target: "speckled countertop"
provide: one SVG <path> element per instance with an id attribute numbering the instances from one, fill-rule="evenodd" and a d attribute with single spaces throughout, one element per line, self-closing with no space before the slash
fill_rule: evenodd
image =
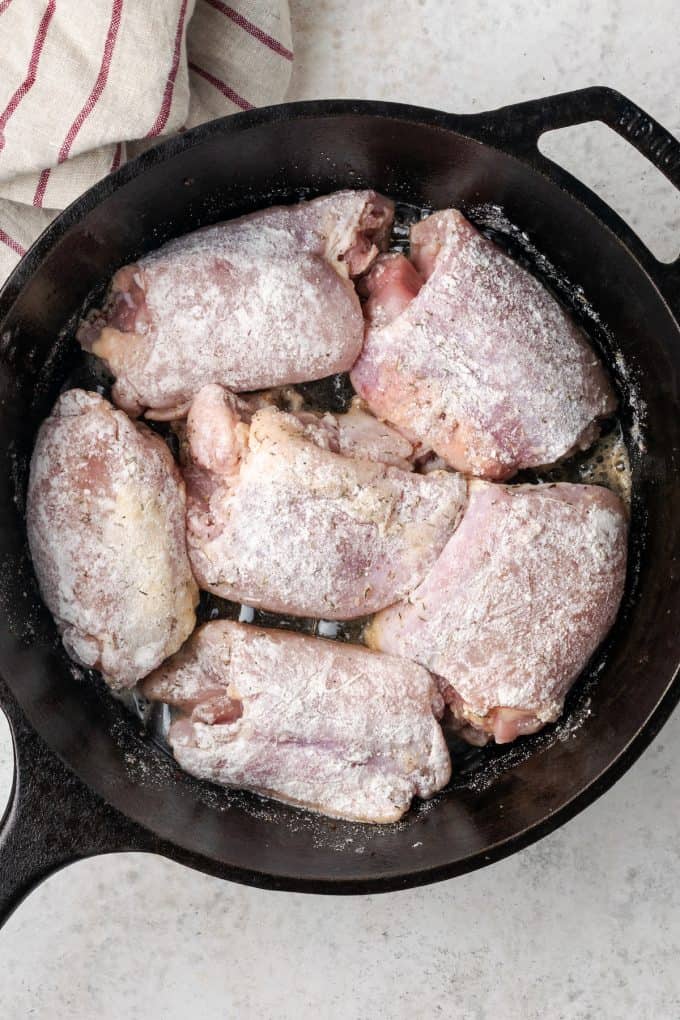
<path id="1" fill-rule="evenodd" d="M 514 857 L 478 873 L 434 886 L 387 896 L 336 899 L 264 892 L 219 882 L 157 858 L 128 855 L 91 860 L 54 876 L 29 898 L 0 933 L 0 1017 L 90 1020 L 319 1017 L 364 1020 L 382 1016 L 402 1020 L 435 1016 L 482 1020 L 611 1020 L 642 1013 L 654 1020 L 676 1020 L 680 1015 L 680 765 L 680 711 L 644 756 L 607 795 L 555 834 Z M 395 99 L 466 113 L 598 82 L 619 88 L 680 136 L 678 89 L 680 10 L 676 0 L 507 0 L 410 0 L 404 3 L 291 0 L 296 56 L 290 98 L 346 96 Z M 676 254 L 680 239 L 680 204 L 658 181 L 642 179 L 640 162 L 592 128 L 556 143 L 553 152 L 603 193 L 662 254 Z M 9 743 L 0 726 L 0 803 L 4 803 L 11 775 Z"/>

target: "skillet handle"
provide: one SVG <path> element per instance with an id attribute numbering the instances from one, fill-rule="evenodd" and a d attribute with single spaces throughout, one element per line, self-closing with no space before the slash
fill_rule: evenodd
<path id="1" fill-rule="evenodd" d="M 557 180 L 568 180 L 571 186 L 581 184 L 538 151 L 537 143 L 544 132 L 600 120 L 632 145 L 654 165 L 676 188 L 680 191 L 680 142 L 661 125 L 633 102 L 615 90 L 604 86 L 594 86 L 502 108 L 483 116 L 481 127 L 486 141 L 499 143 L 510 152 L 528 161 Z M 680 309 L 680 257 L 671 263 L 660 262 L 645 248 L 657 280 L 678 313 Z"/>
<path id="2" fill-rule="evenodd" d="M 12 734 L 15 760 L 14 781 L 8 807 L 0 823 L 0 928 L 29 892 L 50 875 L 66 865 L 93 855 L 117 851 L 154 849 L 152 835 L 128 820 L 96 795 L 75 776 L 48 747 L 28 723 L 4 680 L 0 676 L 0 706 L 6 714 Z"/>

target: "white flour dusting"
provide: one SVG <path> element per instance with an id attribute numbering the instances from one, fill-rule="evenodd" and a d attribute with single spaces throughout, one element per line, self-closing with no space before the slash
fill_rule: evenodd
<path id="1" fill-rule="evenodd" d="M 503 486 L 474 480 L 469 486 L 469 504 L 462 521 L 426 580 L 407 600 L 377 615 L 368 631 L 369 646 L 413 658 L 447 681 L 474 715 L 482 718 L 498 707 L 534 712 L 543 722 L 555 719 L 561 711 L 566 692 L 614 621 L 622 596 L 626 570 L 627 516 L 622 502 L 606 488 L 569 485 Z"/>
<path id="2" fill-rule="evenodd" d="M 458 474 L 442 471 L 421 475 L 356 456 L 349 457 L 327 448 L 330 434 L 321 419 L 313 425 L 269 406 L 256 412 L 249 427 L 233 418 L 229 395 L 222 392 L 222 405 L 215 404 L 217 387 L 206 387 L 195 400 L 189 419 L 191 461 L 185 470 L 188 489 L 188 547 L 199 585 L 223 597 L 279 612 L 331 620 L 363 616 L 404 596 L 420 582 L 455 528 L 465 501 L 466 483 Z M 230 456 L 230 441 L 203 441 L 219 432 L 221 437 L 233 435 L 238 458 Z M 330 433 L 341 444 L 346 429 L 342 424 Z M 357 453 L 357 430 L 350 430 L 352 449 Z M 221 452 L 209 462 L 207 446 Z"/>
<path id="3" fill-rule="evenodd" d="M 142 426 L 137 426 L 97 394 L 71 389 L 59 399 L 50 417 L 42 424 L 33 453 L 28 493 L 27 528 L 32 557 L 44 600 L 57 620 L 65 646 L 78 662 L 100 669 L 113 686 L 130 686 L 180 647 L 195 625 L 194 607 L 199 597 L 187 560 L 184 526 L 185 499 L 183 482 L 164 442 Z"/>
<path id="4" fill-rule="evenodd" d="M 597 357 L 583 334 L 544 286 L 485 238 L 455 209 L 432 215 L 411 229 L 411 252 L 417 261 L 419 251 L 437 248 L 433 270 L 417 295 L 398 317 L 385 326 L 368 324 L 363 352 L 351 374 L 355 387 L 376 414 L 398 426 L 459 469 L 491 478 L 507 478 L 522 468 L 550 464 L 576 448 L 588 446 L 597 435 L 592 420 L 613 412 L 617 401 Z"/>
<path id="5" fill-rule="evenodd" d="M 374 822 L 397 821 L 407 809 L 413 796 L 430 797 L 450 779 L 450 759 L 437 718 L 444 707 L 440 696 L 428 673 L 417 665 L 352 646 L 220 620 L 199 628 L 183 650 L 144 682 L 145 694 L 174 704 L 181 714 L 170 730 L 169 739 L 180 765 L 198 778 L 246 788 L 337 817 Z M 226 697 L 230 718 L 207 724 L 201 720 L 211 713 L 210 705 L 223 705 Z"/>

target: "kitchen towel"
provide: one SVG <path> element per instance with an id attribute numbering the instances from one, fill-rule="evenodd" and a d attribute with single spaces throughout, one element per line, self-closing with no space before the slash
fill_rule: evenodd
<path id="1" fill-rule="evenodd" d="M 233 112 L 280 101 L 288 88 L 293 58 L 287 0 L 253 0 L 228 4 L 218 0 L 0 0 L 0 283 L 52 218 L 89 186 L 164 136 Z"/>

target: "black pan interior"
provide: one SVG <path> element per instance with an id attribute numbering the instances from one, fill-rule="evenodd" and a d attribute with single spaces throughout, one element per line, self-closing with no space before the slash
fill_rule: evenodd
<path id="1" fill-rule="evenodd" d="M 680 542 L 680 484 L 678 478 L 680 341 L 677 325 L 648 275 L 613 232 L 564 190 L 517 159 L 464 135 L 465 126 L 435 115 L 368 104 L 313 104 L 238 117 L 199 129 L 128 166 L 78 202 L 4 290 L 0 304 L 0 422 L 4 437 L 0 491 L 1 600 L 0 669 L 34 726 L 86 782 L 127 815 L 228 876 L 270 885 L 328 890 L 394 887 L 468 870 L 544 832 L 607 784 L 604 771 L 622 768 L 634 742 L 649 738 L 678 694 L 670 687 L 680 656 L 680 638 L 672 616 L 678 603 L 677 555 Z M 633 476 L 631 571 L 625 603 L 616 627 L 572 693 L 563 722 L 512 747 L 460 753 L 450 790 L 415 809 L 398 825 L 375 828 L 331 821 L 245 794 L 208 787 L 182 774 L 105 689 L 67 660 L 37 592 L 26 547 L 22 502 L 34 433 L 67 378 L 73 380 L 80 356 L 72 339 L 73 321 L 118 267 L 170 238 L 209 223 L 281 201 L 288 202 L 343 187 L 374 187 L 402 202 L 421 207 L 460 206 L 552 287 L 582 323 L 607 362 L 618 386 Z"/>

